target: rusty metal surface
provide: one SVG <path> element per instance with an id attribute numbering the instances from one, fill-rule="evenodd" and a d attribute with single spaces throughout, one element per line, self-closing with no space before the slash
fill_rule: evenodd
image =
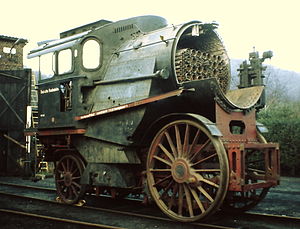
<path id="1" fill-rule="evenodd" d="M 264 88 L 264 86 L 255 86 L 253 87 L 245 88 L 241 89 L 233 90 L 227 92 L 226 95 L 227 100 L 231 103 L 236 107 L 242 109 L 248 109 L 252 107 L 257 103 L 261 96 L 263 92 Z"/>
<path id="2" fill-rule="evenodd" d="M 189 100 L 192 101 L 196 99 L 199 107 L 202 107 L 202 110 L 214 105 L 216 101 L 223 111 L 228 112 L 236 110 L 245 111 L 251 110 L 255 106 L 264 90 L 264 86 L 259 86 L 248 88 L 233 90 L 225 92 L 222 90 L 225 90 L 221 88 L 217 78 L 208 78 L 206 79 L 184 82 L 182 86 L 186 89 L 191 89 L 195 90 L 189 94 Z"/>
<path id="3" fill-rule="evenodd" d="M 137 154 L 137 152 L 134 148 L 130 149 L 130 148 L 121 147 L 120 145 L 107 142 L 99 140 L 92 138 L 85 138 L 84 140 L 79 136 L 73 137 L 74 139 L 73 143 L 76 148 L 82 155 L 85 159 L 86 162 L 91 163 L 95 163 L 126 164 L 141 164 L 141 160 Z"/>
<path id="4" fill-rule="evenodd" d="M 222 90 L 222 91 L 226 92 L 228 87 L 229 81 L 230 79 L 228 66 L 224 60 L 222 55 L 217 55 L 193 49 L 185 48 L 186 49 L 177 50 L 175 60 L 175 66 L 177 78 L 180 83 L 193 80 L 198 80 L 210 78 L 216 78 Z"/>
<path id="5" fill-rule="evenodd" d="M 75 120 L 82 120 L 95 117 L 98 116 L 114 112 L 130 108 L 135 107 L 146 104 L 150 103 L 164 99 L 171 97 L 180 95 L 184 90 L 182 89 L 177 89 L 179 90 L 172 91 L 161 95 L 155 96 L 145 99 L 144 99 L 129 103 L 118 106 L 112 107 L 110 108 L 97 111 L 85 115 L 77 116 L 76 115 Z"/>
<path id="6" fill-rule="evenodd" d="M 277 148 L 279 146 L 276 144 L 266 144 L 262 143 L 258 144 L 245 144 L 229 143 L 224 145 L 228 151 L 228 155 L 231 177 L 228 190 L 231 191 L 241 191 L 243 192 L 251 190 L 276 186 L 278 183 L 279 173 L 280 175 L 279 166 L 279 152 Z M 259 151 L 260 157 L 263 161 L 263 165 L 262 169 L 257 169 L 254 164 L 249 165 L 247 157 L 251 157 L 252 151 Z M 247 183 L 247 179 L 251 179 L 252 183 Z M 248 166 L 254 166 L 253 168 Z"/>
<path id="7" fill-rule="evenodd" d="M 38 135 L 41 136 L 51 136 L 56 135 L 54 136 L 59 135 L 70 135 L 79 134 L 83 134 L 87 131 L 84 129 L 65 129 L 61 130 L 42 130 L 37 132 Z"/>
<path id="8" fill-rule="evenodd" d="M 203 23 L 196 21 L 184 24 L 177 34 L 175 42 L 176 48 L 173 52 L 174 58 L 174 68 L 176 68 L 176 75 L 179 82 L 184 81 L 189 81 L 194 79 L 217 78 L 220 86 L 224 92 L 228 91 L 230 79 L 230 61 L 222 41 L 215 30 L 218 26 L 213 23 Z M 185 55 L 179 58 L 180 64 L 185 62 L 185 72 L 181 72 L 176 64 L 178 61 L 178 54 L 182 53 Z"/>
<path id="9" fill-rule="evenodd" d="M 223 142 L 231 142 L 244 143 L 257 142 L 256 117 L 255 110 L 253 109 L 245 114 L 242 110 L 233 111 L 229 113 L 225 111 L 216 103 L 216 120 L 217 126 L 223 135 L 222 138 Z M 240 128 L 239 132 L 234 132 L 234 128 Z"/>
<path id="10" fill-rule="evenodd" d="M 129 170 L 125 167 L 119 164 L 101 163 L 93 163 L 93 162 L 88 164 L 86 169 L 83 174 L 81 181 L 81 183 L 86 184 L 92 184 L 98 186 L 104 186 L 120 188 L 127 188 L 134 187 L 136 184 L 136 178 L 134 173 L 134 169 L 130 170 Z"/>

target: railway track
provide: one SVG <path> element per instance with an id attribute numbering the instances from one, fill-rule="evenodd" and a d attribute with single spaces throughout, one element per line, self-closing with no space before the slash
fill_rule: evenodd
<path id="1" fill-rule="evenodd" d="M 103 224 L 99 224 L 86 222 L 82 221 L 66 219 L 66 218 L 48 216 L 39 214 L 27 213 L 27 212 L 12 210 L 4 209 L 0 209 L 0 214 L 5 215 L 9 217 L 17 217 L 20 221 L 20 217 L 22 218 L 23 222 L 27 220 L 25 219 L 28 218 L 35 220 L 39 220 L 43 222 L 43 224 L 49 224 L 53 225 L 53 223 L 56 227 L 60 227 L 66 224 L 67 224 L 73 228 L 91 228 L 112 229 L 126 229 L 122 227 L 111 226 Z"/>
<path id="2" fill-rule="evenodd" d="M 86 206 L 80 207 L 61 204 L 55 201 L 55 189 L 49 189 L 39 188 L 32 186 L 23 186 L 14 184 L 0 183 L 0 189 L 3 190 L 3 186 L 6 191 L 0 191 L 0 199 L 10 199 L 9 204 L 15 206 L 21 206 L 25 205 L 26 210 L 31 214 L 35 214 L 38 207 L 38 212 L 42 212 L 42 206 L 46 206 L 46 213 L 44 209 L 44 213 L 53 214 L 52 210 L 56 211 L 56 213 L 72 212 L 73 217 L 78 216 L 77 221 L 87 221 L 93 224 L 100 224 L 95 222 L 95 217 L 103 220 L 108 223 L 115 222 L 122 224 L 121 227 L 130 228 L 186 228 L 186 229 L 193 228 L 205 228 L 228 229 L 232 227 L 207 223 L 197 223 L 189 224 L 179 223 L 172 220 L 161 215 L 146 214 L 145 209 L 149 209 L 149 207 L 142 208 L 144 207 L 139 203 L 132 204 L 133 201 L 125 201 L 125 205 L 121 204 L 121 208 L 115 209 L 110 206 L 118 206 L 110 203 L 115 202 L 105 197 L 101 197 L 87 196 L 87 203 L 92 202 L 97 204 L 94 206 Z M 24 212 L 23 208 L 11 209 L 14 211 L 19 211 Z M 100 200 L 102 207 L 96 206 L 99 201 Z M 59 214 L 54 218 L 62 218 Z M 29 202 L 32 207 L 28 207 L 28 202 Z M 128 210 L 134 206 L 134 210 Z M 36 210 L 32 213 L 31 208 L 32 209 Z M 85 215 L 84 219 L 79 219 Z M 72 218 L 67 218 L 70 220 L 75 220 Z M 16 192 L 23 194 L 15 194 Z M 1 196 L 5 196 L 5 198 L 1 198 Z M 92 201 L 96 199 L 98 199 L 98 201 Z M 100 225 L 105 225 L 105 222 Z M 38 196 L 36 192 L 40 193 Z M 10 187 L 8 192 L 8 187 Z M 122 209 L 126 208 L 126 210 Z"/>
<path id="3" fill-rule="evenodd" d="M 217 228 L 223 229 L 230 228 L 252 228 L 256 227 L 261 228 L 300 228 L 300 218 L 294 217 L 253 213 L 245 213 L 236 215 L 218 214 L 210 220 L 205 223 L 198 223 L 184 224 L 176 222 L 161 215 L 159 211 L 150 206 L 144 207 L 137 201 L 121 200 L 116 202 L 106 197 L 87 196 L 87 206 L 79 207 L 59 204 L 55 200 L 56 194 L 55 189 L 49 188 L 44 188 L 33 186 L 26 186 L 14 184 L 0 183 L 0 196 L 7 196 L 4 199 L 10 198 L 12 203 L 14 199 L 23 199 L 27 204 L 29 200 L 31 205 L 35 205 L 35 202 L 42 202 L 42 205 L 50 205 L 52 206 L 47 208 L 46 213 L 50 209 L 55 209 L 59 208 L 68 209 L 64 212 L 75 212 L 74 216 L 79 209 L 81 216 L 83 211 L 88 211 L 86 215 L 102 218 L 108 218 L 112 219 L 117 216 L 118 220 L 111 220 L 109 221 L 120 222 L 120 225 L 112 225 L 117 228 L 135 228 L 136 224 L 132 224 L 124 223 L 126 221 L 137 222 L 143 222 L 139 225 L 145 225 L 148 229 L 151 224 L 155 228 L 165 228 Z M 83 225 L 86 223 L 91 225 L 85 225 L 89 227 L 101 228 L 102 225 L 110 227 L 109 222 L 103 223 L 96 222 L 88 218 L 84 219 L 80 219 L 78 218 L 66 218 L 66 223 L 71 219 L 70 223 L 80 221 Z M 27 212 L 27 206 L 26 212 L 22 209 L 0 209 L 1 213 L 8 211 L 7 214 L 11 211 L 16 214 L 16 212 L 21 211 L 21 214 L 27 214 L 40 215 L 33 212 Z M 65 219 L 62 215 L 52 216 L 42 215 L 41 217 L 51 217 L 63 220 Z M 123 224 L 121 219 L 122 217 L 125 219 Z M 254 226 L 249 227 L 249 223 Z M 15 204 L 19 206 L 23 204 Z M 93 205 L 89 203 L 95 203 Z"/>

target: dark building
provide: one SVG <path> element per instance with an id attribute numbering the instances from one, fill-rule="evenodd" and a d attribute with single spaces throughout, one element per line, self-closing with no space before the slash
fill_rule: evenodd
<path id="1" fill-rule="evenodd" d="M 18 70 L 23 69 L 23 47 L 27 44 L 27 40 L 22 38 L 18 38 L 0 35 L 0 70 Z"/>
<path id="2" fill-rule="evenodd" d="M 26 144 L 26 140 L 24 134 L 24 130 L 27 120 L 27 107 L 30 101 L 31 69 L 23 69 L 23 47 L 28 43 L 26 39 L 12 37 L 0 35 L 0 116 L 0 174 L 19 175 L 23 174 L 27 159 Z"/>

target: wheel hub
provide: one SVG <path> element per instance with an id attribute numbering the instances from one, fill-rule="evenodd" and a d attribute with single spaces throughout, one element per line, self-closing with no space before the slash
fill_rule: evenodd
<path id="1" fill-rule="evenodd" d="M 190 166 L 188 162 L 185 159 L 181 158 L 174 161 L 171 168 L 172 172 L 172 176 L 175 181 L 179 183 L 189 182 L 188 181 L 191 175 L 190 170 Z"/>
<path id="2" fill-rule="evenodd" d="M 72 181 L 72 174 L 70 172 L 66 172 L 64 176 L 64 180 L 65 186 L 69 187 L 70 185 L 71 187 Z"/>

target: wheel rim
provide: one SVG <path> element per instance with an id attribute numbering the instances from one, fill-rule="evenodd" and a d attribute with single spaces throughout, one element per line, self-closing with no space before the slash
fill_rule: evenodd
<path id="1" fill-rule="evenodd" d="M 222 143 L 219 138 L 212 136 L 203 126 L 196 122 L 189 120 L 178 120 L 167 125 L 160 130 L 153 140 L 149 150 L 147 162 L 147 177 L 148 187 L 152 197 L 161 210 L 170 217 L 179 221 L 188 222 L 196 221 L 214 213 L 222 203 L 226 194 L 228 183 L 228 162 L 225 150 Z"/>
<path id="2" fill-rule="evenodd" d="M 266 187 L 268 188 L 263 188 L 250 190 L 246 192 L 228 192 L 228 194 L 224 202 L 224 206 L 222 207 L 225 211 L 234 212 L 240 212 L 247 211 L 253 208 L 254 207 L 261 201 L 265 198 L 270 188 Z M 252 176 L 246 176 L 245 183 L 246 184 L 252 184 L 257 183 L 257 179 L 250 177 Z M 261 133 L 257 132 L 257 138 L 260 143 L 267 143 L 266 139 L 264 137 Z M 247 168 L 246 170 L 247 174 L 252 168 Z M 257 162 L 264 161 L 264 159 L 260 160 L 257 160 Z M 251 164 L 254 168 L 256 165 Z"/>
<path id="3" fill-rule="evenodd" d="M 229 192 L 224 202 L 224 206 L 222 207 L 225 211 L 232 212 L 236 212 L 238 213 L 243 212 L 249 210 L 257 205 L 260 201 L 264 199 L 267 194 L 269 190 L 269 188 L 262 188 L 260 189 L 256 189 L 245 192 Z M 247 180 L 246 184 L 247 183 L 257 183 L 253 180 Z"/>
<path id="4" fill-rule="evenodd" d="M 84 195 L 85 191 L 85 187 L 80 184 L 80 179 L 83 173 L 84 167 L 84 162 L 76 156 L 70 155 L 66 155 L 58 162 L 55 173 L 55 179 L 57 192 L 62 201 L 68 204 L 74 204 L 78 202 L 80 198 Z"/>

